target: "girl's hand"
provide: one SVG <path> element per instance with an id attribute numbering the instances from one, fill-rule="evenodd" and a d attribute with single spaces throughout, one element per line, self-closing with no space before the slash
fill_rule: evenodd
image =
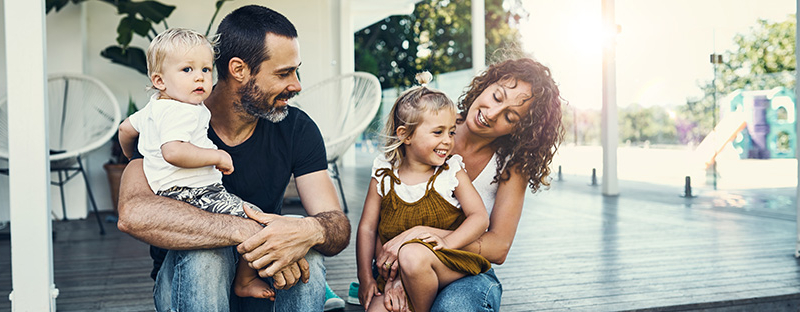
<path id="1" fill-rule="evenodd" d="M 399 278 L 395 280 L 388 280 L 385 287 L 384 306 L 388 311 L 397 312 L 401 312 L 410 311 L 407 303 L 404 288 L 402 282 L 403 281 Z"/>
<path id="2" fill-rule="evenodd" d="M 366 311 L 369 307 L 369 304 L 375 296 L 380 296 L 381 294 L 378 289 L 377 283 L 374 279 L 370 279 L 367 281 L 360 281 L 358 297 L 361 304 Z"/>
<path id="3" fill-rule="evenodd" d="M 424 233 L 416 237 L 426 243 L 431 243 L 435 245 L 433 248 L 435 250 L 440 250 L 444 248 L 449 248 L 446 240 L 443 238 L 433 233 Z"/>

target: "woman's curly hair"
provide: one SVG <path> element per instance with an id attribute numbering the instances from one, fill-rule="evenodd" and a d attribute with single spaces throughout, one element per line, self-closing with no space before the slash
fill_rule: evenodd
<path id="1" fill-rule="evenodd" d="M 492 183 L 509 180 L 510 176 L 509 167 L 518 170 L 526 178 L 533 193 L 539 190 L 542 185 L 549 186 L 550 165 L 564 134 L 561 110 L 562 101 L 558 87 L 552 78 L 549 68 L 531 58 L 521 58 L 505 61 L 489 66 L 483 73 L 475 77 L 459 99 L 458 107 L 461 111 L 460 121 L 464 121 L 471 106 L 481 93 L 494 83 L 500 83 L 516 86 L 520 80 L 531 84 L 531 98 L 524 100 L 531 103 L 528 114 L 524 115 L 516 125 L 512 133 L 496 138 L 493 143 L 497 150 L 497 170 Z"/>

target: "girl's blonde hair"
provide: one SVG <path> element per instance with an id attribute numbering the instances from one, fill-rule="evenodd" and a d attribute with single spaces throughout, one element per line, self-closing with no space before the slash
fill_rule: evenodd
<path id="1" fill-rule="evenodd" d="M 402 93 L 394 103 L 386 122 L 384 129 L 385 144 L 383 149 L 386 159 L 392 166 L 397 167 L 405 156 L 405 148 L 403 142 L 406 138 L 413 136 L 416 129 L 426 113 L 437 112 L 441 111 L 445 109 L 454 114 L 457 112 L 455 105 L 443 92 L 426 87 L 432 79 L 432 75 L 428 71 L 419 73 L 415 77 L 420 86 L 412 88 Z M 398 135 L 397 130 L 400 126 L 406 126 L 406 131 L 403 137 Z"/>
<path id="2" fill-rule="evenodd" d="M 149 45 L 146 56 L 147 62 L 148 77 L 151 77 L 153 73 L 161 72 L 164 60 L 168 54 L 173 53 L 198 46 L 207 46 L 216 56 L 215 45 L 215 40 L 210 40 L 203 35 L 193 30 L 185 28 L 170 28 L 156 36 Z"/>

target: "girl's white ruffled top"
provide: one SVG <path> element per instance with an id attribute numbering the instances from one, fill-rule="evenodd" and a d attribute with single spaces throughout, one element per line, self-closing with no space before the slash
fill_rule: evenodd
<path id="1" fill-rule="evenodd" d="M 459 183 L 456 177 L 456 173 L 464 168 L 463 158 L 459 155 L 453 155 L 447 161 L 449 168 L 441 173 L 433 183 L 433 187 L 443 198 L 456 207 L 460 209 L 461 207 L 453 192 Z M 401 181 L 401 184 L 394 187 L 396 194 L 403 200 L 407 202 L 412 203 L 423 197 L 426 191 L 427 181 L 412 185 L 409 185 Z M 371 174 L 372 178 L 378 181 L 376 187 L 379 195 L 383 197 L 390 189 L 390 181 L 388 177 L 382 190 L 380 180 L 375 174 L 378 169 L 385 168 L 392 168 L 391 164 L 386 160 L 385 156 L 382 154 L 377 156 L 373 162 Z M 396 169 L 393 170 L 395 176 L 399 177 Z"/>

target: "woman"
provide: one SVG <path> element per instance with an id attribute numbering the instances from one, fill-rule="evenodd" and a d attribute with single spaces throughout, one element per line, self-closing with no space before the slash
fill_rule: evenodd
<path id="1" fill-rule="evenodd" d="M 563 127 L 561 121 L 561 101 L 558 88 L 547 67 L 529 58 L 521 58 L 491 65 L 481 74 L 473 79 L 465 94 L 461 95 L 459 107 L 462 111 L 456 131 L 453 153 L 463 157 L 467 174 L 482 198 L 490 217 L 490 227 L 480 238 L 462 249 L 482 255 L 497 266 L 504 262 L 512 243 L 521 215 L 526 190 L 529 186 L 532 192 L 538 191 L 542 185 L 548 186 L 549 165 L 563 136 Z M 499 311 L 502 287 L 492 269 L 485 273 L 460 279 L 440 290 L 431 311 Z M 393 277 L 397 274 L 397 252 L 402 243 L 425 232 L 429 232 L 444 236 L 447 231 L 426 227 L 415 227 L 399 235 L 382 246 L 376 263 L 380 273 Z M 401 311 L 407 308 L 401 282 L 395 280 L 386 285 L 385 298 L 387 309 L 394 311 Z"/>

